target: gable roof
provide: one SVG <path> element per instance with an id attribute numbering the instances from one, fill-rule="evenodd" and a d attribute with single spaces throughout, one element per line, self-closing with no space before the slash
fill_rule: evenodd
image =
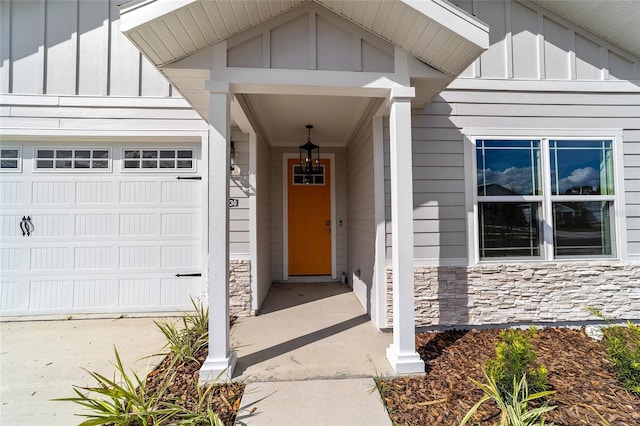
<path id="1" fill-rule="evenodd" d="M 186 57 L 206 47 L 211 46 L 230 37 L 309 2 L 315 2 L 400 48 L 445 74 L 456 77 L 489 46 L 488 26 L 445 0 L 372 0 L 368 1 L 346 0 L 242 0 L 228 1 L 180 0 L 134 0 L 121 6 L 121 29 L 134 44 L 159 68 Z"/>

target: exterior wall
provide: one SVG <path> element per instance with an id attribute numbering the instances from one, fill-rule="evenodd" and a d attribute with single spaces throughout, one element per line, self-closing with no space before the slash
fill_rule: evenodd
<path id="1" fill-rule="evenodd" d="M 231 259 L 229 263 L 230 274 L 229 283 L 229 311 L 230 315 L 241 316 L 248 316 L 256 314 L 251 308 L 251 278 L 252 270 L 250 260 L 235 260 Z"/>
<path id="2" fill-rule="evenodd" d="M 490 48 L 470 67 L 463 73 L 461 77 L 496 79 L 573 80 L 629 80 L 640 79 L 640 63 L 637 58 L 613 46 L 601 39 L 530 2 L 506 0 L 453 0 L 452 2 L 490 25 Z"/>
<path id="3" fill-rule="evenodd" d="M 348 221 L 345 225 L 347 230 L 348 263 L 347 274 L 349 282 L 362 305 L 369 311 L 374 269 L 375 249 L 375 234 L 376 230 L 374 204 L 375 199 L 373 183 L 374 179 L 373 160 L 373 126 L 369 125 L 364 127 L 357 137 L 346 147 L 346 158 L 349 165 L 347 172 L 347 211 Z"/>
<path id="4" fill-rule="evenodd" d="M 623 133 L 624 145 L 623 144 L 624 158 L 624 179 L 626 207 L 625 211 L 628 254 L 630 259 L 640 260 L 640 129 L 640 125 L 636 125 L 634 129 L 625 129 Z"/>
<path id="5" fill-rule="evenodd" d="M 272 280 L 282 280 L 284 275 L 283 268 L 283 249 L 284 245 L 283 236 L 283 154 L 290 153 L 298 156 L 298 149 L 280 147 L 271 147 L 271 183 L 272 215 L 271 219 L 272 229 L 272 243 L 271 247 L 272 257 Z M 322 149 L 321 154 L 335 153 L 335 187 L 336 217 L 334 222 L 338 223 L 341 219 L 345 225 L 347 217 L 346 176 L 346 157 L 344 148 L 327 148 Z M 347 238 L 346 234 L 347 226 L 335 226 L 331 227 L 336 233 L 336 269 L 338 277 L 342 271 L 347 271 Z"/>
<path id="6" fill-rule="evenodd" d="M 230 255 L 247 258 L 250 252 L 250 237 L 249 224 L 250 220 L 249 211 L 249 197 L 252 192 L 250 187 L 249 176 L 249 136 L 236 128 L 232 128 L 232 139 L 234 143 L 235 153 L 235 167 L 231 173 L 229 198 L 238 200 L 238 206 L 230 208 L 229 215 L 230 226 L 229 231 Z"/>
<path id="7" fill-rule="evenodd" d="M 359 28 L 334 13 L 312 3 L 309 3 L 242 33 L 228 40 L 227 63 L 232 67 L 349 71 L 380 72 L 394 72 L 393 46 L 377 37 Z"/>
<path id="8" fill-rule="evenodd" d="M 414 259 L 440 263 L 444 258 L 451 262 L 466 262 L 465 201 L 464 149 L 461 131 L 446 118 L 451 109 L 449 105 L 432 102 L 425 110 L 413 110 L 412 118 L 414 205 Z M 391 259 L 390 196 L 389 141 L 388 122 L 385 122 L 384 132 L 385 150 L 385 203 L 387 222 L 387 259 Z M 430 120 L 442 117 L 442 121 L 433 126 L 424 124 L 424 120 Z"/>
<path id="9" fill-rule="evenodd" d="M 118 0 L 101 1 L 63 0 L 4 1 L 0 2 L 1 31 L 0 54 L 2 60 L 0 71 L 0 93 L 66 95 L 99 96 L 140 96 L 165 97 L 178 95 L 164 78 L 135 48 L 120 32 Z"/>
<path id="10" fill-rule="evenodd" d="M 252 279 L 256 280 L 253 309 L 259 309 L 267 294 L 271 285 L 272 275 L 272 256 L 271 252 L 272 240 L 272 195 L 273 189 L 271 183 L 271 148 L 262 138 L 258 137 L 257 144 L 257 160 L 256 183 L 257 210 L 256 214 L 257 220 L 257 272 L 252 273 Z"/>
<path id="11" fill-rule="evenodd" d="M 584 309 L 590 306 L 600 308 L 610 317 L 618 319 L 640 319 L 640 292 L 637 287 L 640 280 L 640 265 L 617 262 L 580 262 L 489 263 L 466 267 L 447 267 L 427 266 L 415 268 L 415 286 L 416 327 L 445 326 L 471 326 L 514 323 L 573 323 L 596 319 Z M 387 302 L 387 325 L 391 326 L 392 306 L 389 296 Z M 387 287 L 391 288 L 392 272 L 387 268 Z"/>
<path id="12" fill-rule="evenodd" d="M 640 319 L 640 265 L 640 145 L 640 111 L 637 86 L 620 80 L 637 80 L 639 59 L 620 50 L 530 3 L 494 1 L 458 2 L 492 25 L 491 48 L 463 75 L 424 108 L 413 110 L 412 123 L 414 191 L 414 234 L 416 326 L 456 326 L 517 323 L 571 322 L 593 319 L 584 309 L 588 306 L 598 306 L 614 318 Z M 474 190 L 471 179 L 476 167 L 465 154 L 473 150 L 469 137 L 478 136 L 508 136 L 515 133 L 535 137 L 560 136 L 604 136 L 616 138 L 619 144 L 614 148 L 623 152 L 615 173 L 622 182 L 616 203 L 617 237 L 621 246 L 613 259 L 581 259 L 550 262 L 526 261 L 477 262 L 468 255 L 473 252 L 474 219 L 469 200 Z M 386 218 L 389 222 L 388 128 L 384 125 Z M 391 271 L 387 267 L 387 324 L 391 325 Z M 390 234 L 387 226 L 387 259 L 390 259 Z"/>

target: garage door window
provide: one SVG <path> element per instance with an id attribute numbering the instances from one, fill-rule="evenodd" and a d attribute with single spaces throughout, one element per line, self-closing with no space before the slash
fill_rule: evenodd
<path id="1" fill-rule="evenodd" d="M 0 170 L 5 171 L 20 171 L 21 161 L 20 148 L 4 148 L 4 147 L 0 149 Z"/>
<path id="2" fill-rule="evenodd" d="M 194 170 L 194 149 L 125 149 L 123 157 L 123 169 L 132 171 L 139 170 L 143 170 L 156 169 L 169 171 L 178 169 L 183 170 Z"/>
<path id="3" fill-rule="evenodd" d="M 81 170 L 104 171 L 110 171 L 110 151 L 107 149 L 36 149 L 36 170 Z"/>

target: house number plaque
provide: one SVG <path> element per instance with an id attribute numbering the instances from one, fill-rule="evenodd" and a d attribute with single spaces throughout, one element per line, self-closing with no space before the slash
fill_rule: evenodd
<path id="1" fill-rule="evenodd" d="M 238 199 L 230 198 L 229 201 L 229 208 L 238 207 L 239 203 L 239 201 Z"/>

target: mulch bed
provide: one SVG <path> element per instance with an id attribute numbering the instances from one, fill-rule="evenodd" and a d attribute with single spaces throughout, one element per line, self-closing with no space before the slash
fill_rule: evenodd
<path id="1" fill-rule="evenodd" d="M 148 393 L 154 392 L 163 385 L 167 377 L 174 376 L 164 394 L 162 400 L 173 403 L 192 409 L 196 406 L 198 399 L 198 393 L 197 389 L 199 377 L 199 371 L 208 354 L 208 348 L 204 347 L 194 355 L 195 360 L 190 360 L 172 365 L 171 355 L 167 355 L 159 365 L 147 375 L 145 384 Z M 213 411 L 216 412 L 225 425 L 233 425 L 238 411 L 245 385 L 241 383 L 226 382 L 214 387 L 212 402 Z M 237 317 L 231 317 L 231 326 L 236 321 Z"/>
<path id="2" fill-rule="evenodd" d="M 395 425 L 458 425 L 468 411 L 484 394 L 470 382 L 469 377 L 484 383 L 482 369 L 487 360 L 495 356 L 495 344 L 499 339 L 499 330 L 472 330 L 422 333 L 416 335 L 416 348 L 426 364 L 426 375 L 418 377 L 404 377 L 382 382 L 385 403 Z M 546 328 L 538 331 L 530 341 L 538 356 L 537 360 L 546 365 L 549 371 L 549 383 L 556 392 L 550 399 L 550 405 L 558 406 L 547 415 L 547 423 L 570 426 L 577 425 L 640 425 L 640 398 L 627 392 L 616 379 L 604 349 L 581 330 L 557 328 Z M 482 425 L 496 425 L 499 419 L 499 410 L 493 402 L 485 402 L 476 413 L 475 421 Z"/>

